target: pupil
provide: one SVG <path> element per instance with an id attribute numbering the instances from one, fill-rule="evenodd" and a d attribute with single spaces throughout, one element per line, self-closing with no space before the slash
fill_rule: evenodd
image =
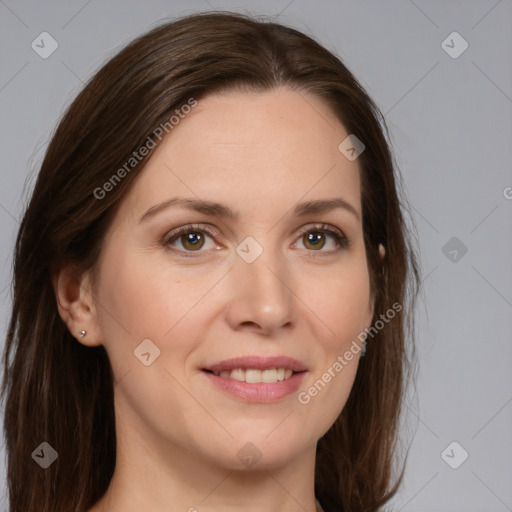
<path id="1" fill-rule="evenodd" d="M 321 233 L 315 232 L 317 233 L 310 233 L 308 236 L 308 242 L 312 243 L 313 245 L 317 245 L 318 242 L 321 241 L 323 235 Z"/>
<path id="2" fill-rule="evenodd" d="M 196 233 L 190 233 L 186 235 L 185 236 L 187 245 L 188 244 L 192 244 L 190 245 L 197 246 L 201 241 L 201 235 Z"/>
<path id="3" fill-rule="evenodd" d="M 316 237 L 317 239 L 317 235 L 315 233 L 311 233 L 309 236 L 309 240 L 314 243 L 315 243 L 314 240 Z"/>

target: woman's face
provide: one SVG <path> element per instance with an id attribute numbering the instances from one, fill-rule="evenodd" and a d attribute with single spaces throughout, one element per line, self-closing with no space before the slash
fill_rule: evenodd
<path id="1" fill-rule="evenodd" d="M 337 147 L 349 134 L 321 100 L 308 94 L 279 89 L 263 93 L 231 93 L 203 98 L 158 147 L 118 211 L 108 233 L 99 263 L 99 285 L 94 291 L 99 339 L 108 352 L 115 378 L 117 427 L 156 454 L 181 451 L 230 469 L 258 464 L 262 469 L 286 463 L 307 450 L 313 450 L 319 438 L 330 428 L 345 404 L 356 375 L 359 353 L 349 361 L 344 356 L 363 329 L 370 326 L 373 314 L 361 218 L 359 161 L 347 159 Z M 350 207 L 314 208 L 317 201 L 341 200 Z"/>

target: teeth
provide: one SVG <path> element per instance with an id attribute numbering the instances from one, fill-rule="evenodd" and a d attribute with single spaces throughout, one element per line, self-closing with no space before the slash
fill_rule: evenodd
<path id="1" fill-rule="evenodd" d="M 265 383 L 272 383 L 277 382 L 278 378 L 277 369 L 268 369 L 261 372 L 261 381 Z"/>
<path id="2" fill-rule="evenodd" d="M 245 381 L 249 383 L 258 383 L 262 382 L 262 371 L 257 369 L 249 369 L 245 370 Z"/>
<path id="3" fill-rule="evenodd" d="M 275 383 L 279 381 L 282 381 L 291 377 L 293 373 L 292 369 L 279 368 L 275 368 L 263 370 L 255 369 L 244 369 L 238 368 L 231 371 L 214 372 L 215 375 L 225 378 L 229 378 L 240 381 L 244 381 L 250 383 Z"/>
<path id="4" fill-rule="evenodd" d="M 241 369 L 236 369 L 231 371 L 229 377 L 233 379 L 241 381 L 245 381 L 245 371 Z"/>

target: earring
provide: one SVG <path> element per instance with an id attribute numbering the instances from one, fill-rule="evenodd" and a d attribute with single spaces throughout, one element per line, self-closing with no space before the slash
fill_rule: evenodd
<path id="1" fill-rule="evenodd" d="M 80 332 L 80 336 L 83 337 L 86 335 L 86 332 L 87 331 L 83 330 Z"/>
<path id="2" fill-rule="evenodd" d="M 362 343 L 361 348 L 361 356 L 359 357 L 364 357 L 366 353 L 367 347 L 367 343 L 365 339 Z"/>

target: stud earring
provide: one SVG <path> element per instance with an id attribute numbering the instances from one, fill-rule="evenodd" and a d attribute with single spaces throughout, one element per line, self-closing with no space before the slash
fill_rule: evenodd
<path id="1" fill-rule="evenodd" d="M 86 335 L 86 332 L 87 331 L 83 330 L 80 332 L 80 336 L 83 337 Z"/>

